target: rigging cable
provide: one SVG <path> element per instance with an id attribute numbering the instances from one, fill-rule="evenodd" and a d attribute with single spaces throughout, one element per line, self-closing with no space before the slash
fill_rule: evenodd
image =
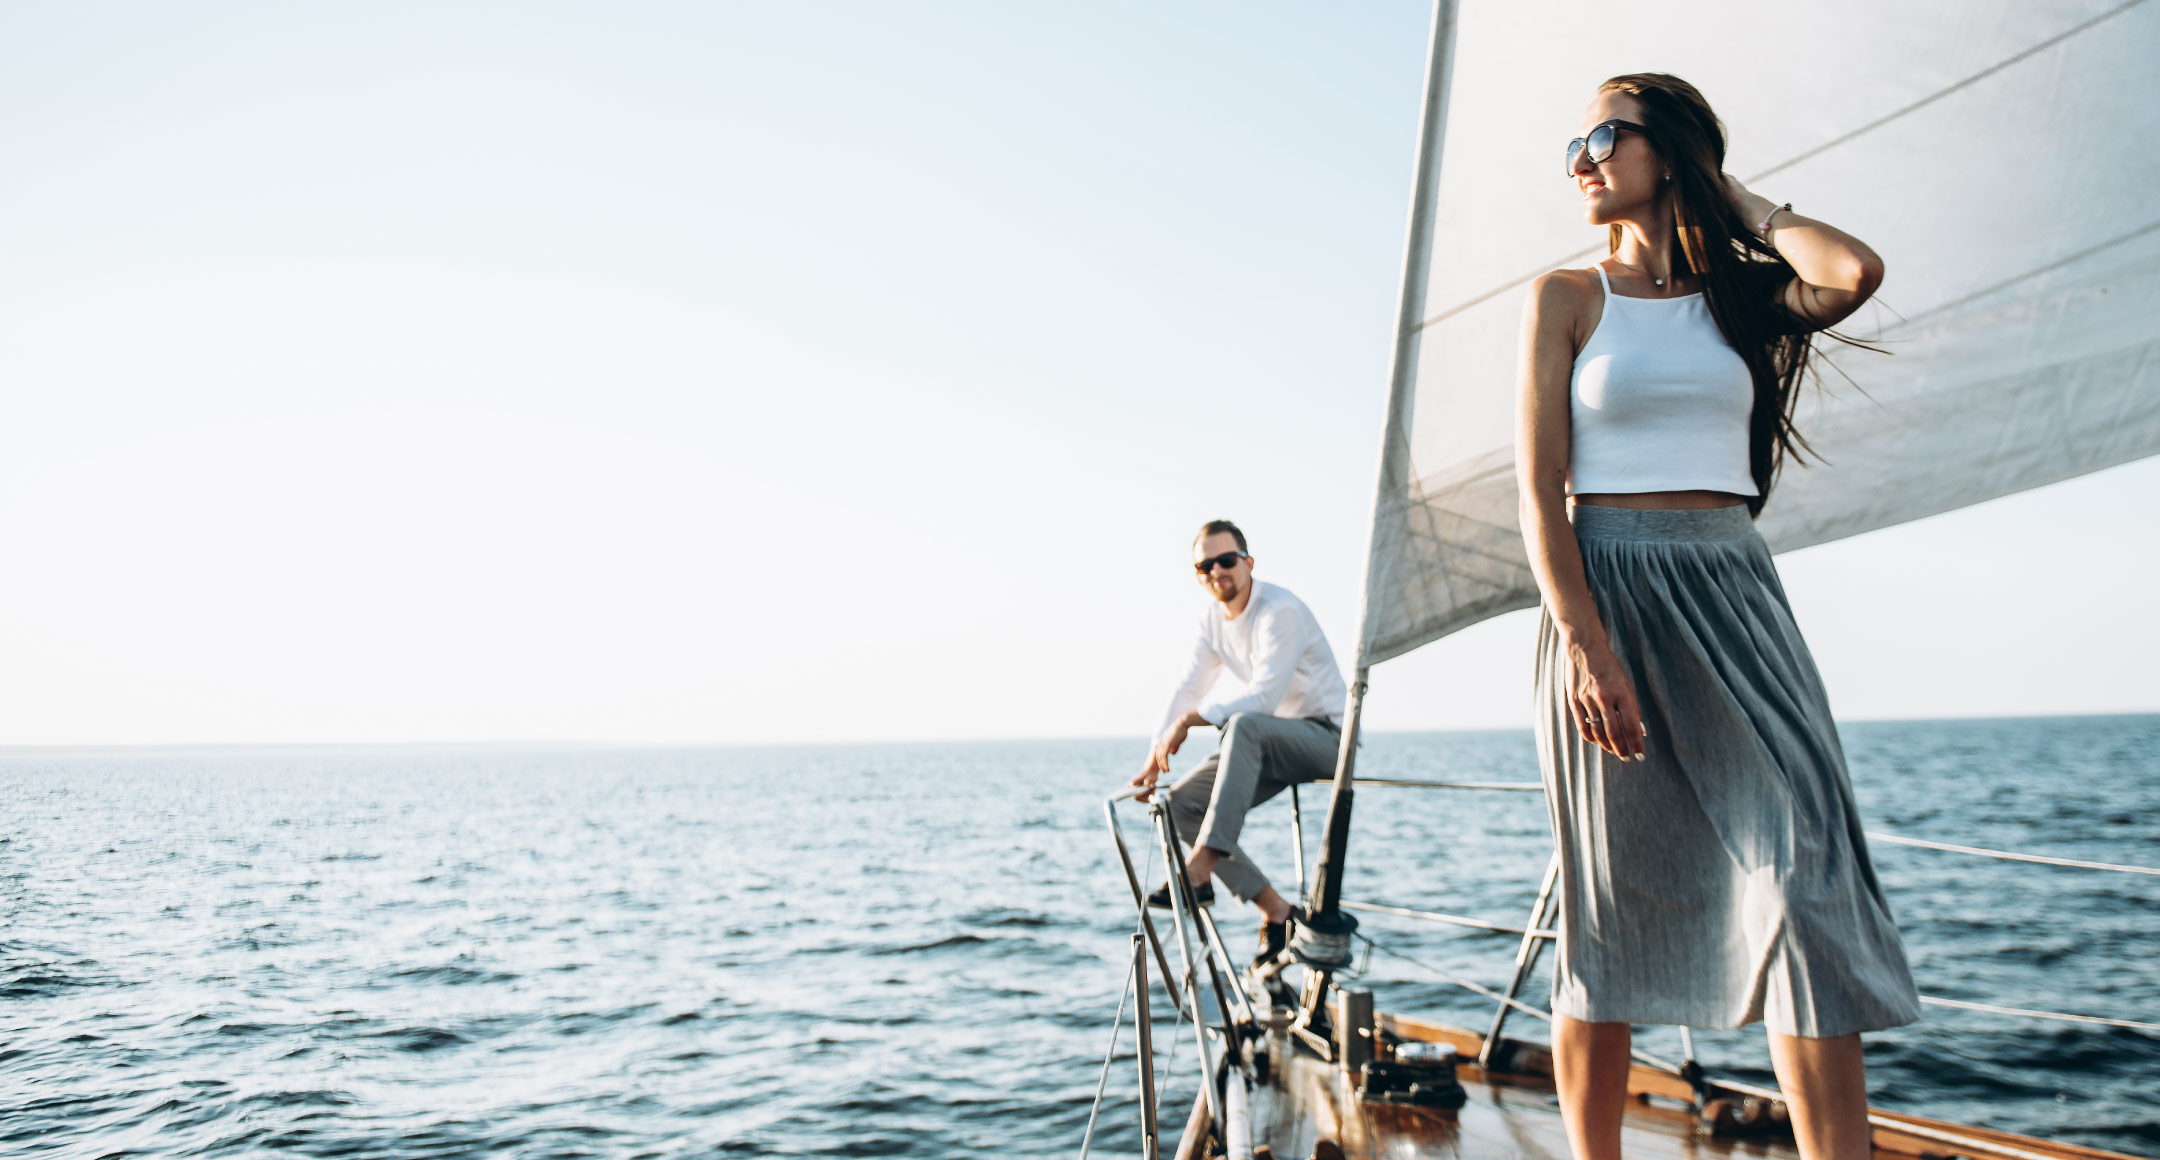
<path id="1" fill-rule="evenodd" d="M 1083 1137 L 1080 1160 L 1088 1160 L 1092 1139 L 1099 1113 L 1107 1088 L 1107 1083 L 1114 1058 L 1127 999 L 1130 995 L 1137 968 L 1137 964 L 1129 964 L 1127 977 L 1120 994 L 1117 1012 L 1114 1018 L 1109 1048 L 1106 1054 L 1102 1071 Z"/>

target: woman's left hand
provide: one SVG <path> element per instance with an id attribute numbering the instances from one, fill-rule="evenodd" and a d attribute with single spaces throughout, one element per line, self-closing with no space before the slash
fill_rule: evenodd
<path id="1" fill-rule="evenodd" d="M 1797 275 L 1780 293 L 1782 305 L 1809 330 L 1829 328 L 1845 319 L 1873 294 L 1883 278 L 1883 260 L 1870 248 L 1852 236 L 1751 191 L 1730 174 L 1721 174 L 1725 194 L 1748 231 L 1772 246 Z"/>
<path id="2" fill-rule="evenodd" d="M 1724 193 L 1736 212 L 1751 229 L 1761 222 L 1776 205 L 1768 199 L 1748 190 L 1742 182 L 1729 173 L 1722 173 L 1722 178 Z"/>

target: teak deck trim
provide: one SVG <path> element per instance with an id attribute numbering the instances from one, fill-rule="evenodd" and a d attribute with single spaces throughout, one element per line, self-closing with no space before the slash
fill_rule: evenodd
<path id="1" fill-rule="evenodd" d="M 1339 1070 L 1271 1034 L 1271 1049 L 1284 1053 L 1257 1098 L 1284 1101 L 1301 1109 L 1295 1139 L 1272 1139 L 1256 1117 L 1254 1144 L 1269 1143 L 1280 1160 L 1301 1160 L 1316 1137 L 1334 1139 L 1351 1158 L 1472 1160 L 1477 1131 L 1463 1136 L 1470 1123 L 1456 1124 L 1456 1113 L 1358 1103 L 1352 1084 Z M 1504 1110 L 1523 1095 L 1543 1097 L 1552 1093 L 1551 1053 L 1544 1046 L 1508 1040 L 1505 1071 L 1487 1072 L 1473 1064 L 1484 1038 L 1475 1032 L 1411 1017 L 1379 1014 L 1379 1028 L 1402 1039 L 1453 1044 L 1461 1054 L 1460 1077 L 1473 1096 L 1469 1113 L 1481 1110 L 1485 1145 L 1490 1145 L 1491 1116 L 1497 1111 L 1515 1139 L 1510 1156 L 1532 1160 L 1562 1160 L 1566 1155 L 1565 1138 L 1557 1138 L 1557 1109 Z M 1879 1160 L 2143 1160 L 2125 1154 L 1871 1108 L 1872 1145 Z M 1672 1157 L 1744 1156 L 1764 1160 L 1798 1160 L 1790 1139 L 1722 1139 L 1696 1134 L 1694 1113 L 1675 1104 L 1692 1104 L 1694 1092 L 1682 1079 L 1649 1066 L 1633 1065 L 1627 1089 L 1639 1098 L 1627 1109 L 1630 1138 L 1637 1156 L 1655 1154 L 1659 1140 L 1669 1142 Z M 1197 1093 L 1175 1160 L 1206 1160 L 1211 1143 L 1212 1118 L 1204 1093 Z M 1719 1094 L 1738 1098 L 1776 1096 L 1776 1091 L 1712 1079 L 1708 1085 Z"/>
<path id="2" fill-rule="evenodd" d="M 1937 1160 L 1947 1156 L 1965 1156 L 1980 1160 L 2143 1160 L 2126 1154 L 1871 1108 L 1872 1144 L 1877 1153 Z M 1475 1059 L 1483 1047 L 1484 1037 L 1474 1032 L 1411 1017 L 1382 1014 L 1378 1018 L 1381 1028 L 1405 1039 L 1450 1043 L 1467 1059 Z M 1692 1101 L 1694 1092 L 1683 1079 L 1666 1072 L 1638 1064 L 1631 1066 L 1628 1084 L 1629 1094 Z M 1545 1087 L 1551 1083 L 1552 1067 L 1548 1048 L 1518 1043 L 1509 1054 L 1509 1078 L 1532 1078 Z M 1712 1080 L 1708 1084 L 1720 1093 L 1738 1097 L 1776 1095 L 1774 1091 Z M 1461 1069 L 1465 1082 L 1490 1082 L 1482 1070 L 1466 1062 Z"/>

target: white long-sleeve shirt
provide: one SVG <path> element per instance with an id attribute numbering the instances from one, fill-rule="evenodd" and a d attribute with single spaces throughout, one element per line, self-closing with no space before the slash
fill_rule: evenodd
<path id="1" fill-rule="evenodd" d="M 1226 618 L 1217 603 L 1203 611 L 1190 665 L 1170 705 L 1158 735 L 1188 710 L 1197 709 L 1210 724 L 1220 726 L 1236 713 L 1257 713 L 1288 718 L 1323 717 L 1340 727 L 1348 691 L 1318 621 L 1303 602 L 1283 588 L 1255 580 L 1247 606 L 1236 618 Z M 1230 696 L 1215 695 L 1215 685 L 1226 672 L 1243 689 Z"/>

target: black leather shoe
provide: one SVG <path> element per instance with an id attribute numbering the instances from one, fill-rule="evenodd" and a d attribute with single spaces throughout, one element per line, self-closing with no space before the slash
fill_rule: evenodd
<path id="1" fill-rule="evenodd" d="M 1151 908 L 1171 909 L 1169 889 L 1166 884 L 1148 896 L 1147 903 Z M 1204 907 L 1212 906 L 1215 900 L 1215 895 L 1211 883 L 1204 883 L 1195 889 L 1194 893 L 1198 905 Z"/>
<path id="2" fill-rule="evenodd" d="M 1260 933 L 1259 952 L 1252 961 L 1252 966 L 1257 969 L 1276 959 L 1287 947 L 1291 925 L 1302 918 L 1303 913 L 1297 906 L 1292 906 L 1284 922 L 1280 923 L 1263 922 Z"/>

